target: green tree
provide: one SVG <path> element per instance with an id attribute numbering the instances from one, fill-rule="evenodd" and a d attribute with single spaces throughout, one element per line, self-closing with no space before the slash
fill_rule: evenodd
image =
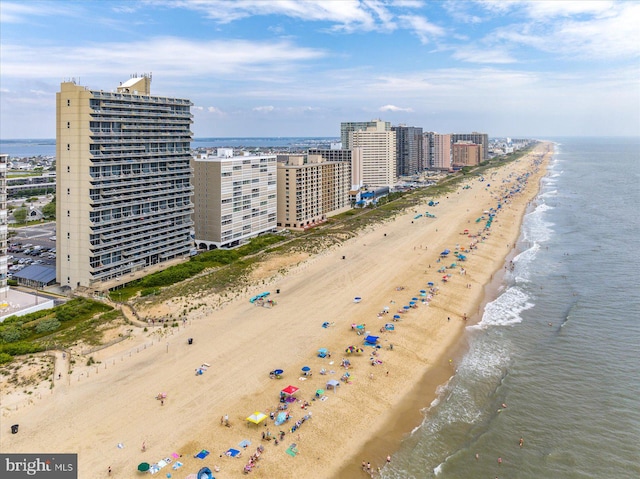
<path id="1" fill-rule="evenodd" d="M 24 208 L 20 208 L 16 210 L 15 210 L 13 214 L 16 221 L 16 222 L 20 223 L 24 223 L 26 219 L 27 215 L 27 210 Z"/>
<path id="2" fill-rule="evenodd" d="M 45 218 L 48 219 L 55 219 L 56 217 L 56 197 L 54 196 L 51 202 L 46 205 L 42 208 L 42 212 Z"/>

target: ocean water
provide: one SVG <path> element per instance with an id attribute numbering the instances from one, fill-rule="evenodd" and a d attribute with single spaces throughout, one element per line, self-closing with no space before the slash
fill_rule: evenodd
<path id="1" fill-rule="evenodd" d="M 501 478 L 633 479 L 640 477 L 640 138 L 558 138 L 548 175 L 543 179 L 538 197 L 525 216 L 512 271 L 507 272 L 497 298 L 487 305 L 479 324 L 467 327 L 468 350 L 457 361 L 455 375 L 440 389 L 437 400 L 424 411 L 424 422 L 407 438 L 382 473 L 382 478 L 461 478 Z"/>

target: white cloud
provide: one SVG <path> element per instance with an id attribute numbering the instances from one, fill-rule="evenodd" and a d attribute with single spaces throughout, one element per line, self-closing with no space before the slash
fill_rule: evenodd
<path id="1" fill-rule="evenodd" d="M 393 105 L 386 105 L 379 108 L 379 111 L 384 112 L 413 112 L 413 108 L 404 108 Z"/>
<path id="2" fill-rule="evenodd" d="M 75 10 L 66 5 L 55 2 L 44 2 L 36 1 L 21 3 L 10 2 L 3 0 L 0 4 L 0 23 L 27 23 L 32 21 L 34 17 L 53 16 L 75 15 Z"/>
<path id="3" fill-rule="evenodd" d="M 204 109 L 204 107 L 196 105 L 192 106 L 192 109 L 198 111 L 203 111 Z"/>
<path id="4" fill-rule="evenodd" d="M 430 22 L 425 17 L 417 16 L 402 15 L 398 18 L 402 23 L 408 25 L 410 30 L 420 39 L 421 43 L 426 44 L 429 42 L 432 37 L 439 37 L 445 34 L 444 29 Z"/>
<path id="5" fill-rule="evenodd" d="M 138 71 L 142 68 L 167 78 L 182 77 L 232 76 L 237 77 L 243 73 L 252 73 L 269 71 L 282 73 L 291 69 L 298 63 L 323 57 L 326 53 L 317 49 L 296 46 L 289 41 L 255 42 L 242 40 L 218 41 L 198 41 L 172 37 L 159 37 L 137 42 L 115 43 L 58 47 L 34 46 L 0 43 L 3 77 L 61 78 L 74 74 L 81 76 L 92 75 L 111 75 L 115 71 Z M 93 58 L 99 58 L 101 62 L 86 62 Z"/>
<path id="6" fill-rule="evenodd" d="M 535 48 L 539 50 L 569 57 L 586 58 L 592 59 L 631 58 L 640 56 L 640 4 L 634 3 L 624 3 L 614 12 L 607 11 L 607 15 L 587 18 L 562 18 L 556 21 L 549 21 L 542 23 L 533 23 L 521 25 L 511 25 L 494 31 L 494 38 L 509 42 L 517 43 Z"/>
<path id="7" fill-rule="evenodd" d="M 262 106 L 254 107 L 253 110 L 254 111 L 262 113 L 269 112 L 271 112 L 275 110 L 275 108 L 276 107 L 268 105 L 270 106 Z"/>
<path id="8" fill-rule="evenodd" d="M 220 115 L 224 114 L 224 112 L 218 108 L 213 106 L 209 106 L 207 109 L 207 112 L 211 113 L 220 114 Z"/>
<path id="9" fill-rule="evenodd" d="M 502 49 L 479 49 L 469 46 L 465 46 L 454 52 L 453 57 L 458 60 L 471 63 L 496 64 L 503 64 L 514 63 L 517 61 L 510 54 Z"/>

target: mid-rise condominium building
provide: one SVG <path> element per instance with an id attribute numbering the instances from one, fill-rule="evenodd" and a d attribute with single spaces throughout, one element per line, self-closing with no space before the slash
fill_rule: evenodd
<path id="1" fill-rule="evenodd" d="M 341 213 L 350 209 L 349 193 L 351 184 L 351 164 L 346 161 L 327 161 L 321 155 L 311 154 L 307 155 L 278 155 L 278 226 L 295 229 L 303 229 L 315 226 L 325 221 L 328 217 Z"/>
<path id="2" fill-rule="evenodd" d="M 233 156 L 233 149 L 217 149 L 217 156 L 200 155 L 192 160 L 194 172 L 194 220 L 196 245 L 201 249 L 230 248 L 238 245 L 250 238 L 262 233 L 275 230 L 277 217 L 277 176 L 276 155 Z"/>
<path id="3" fill-rule="evenodd" d="M 364 130 L 360 130 L 349 133 L 349 142 L 352 149 L 357 148 L 361 148 L 362 166 L 362 179 L 364 186 L 371 188 L 381 187 L 386 186 L 391 187 L 397 182 L 396 167 L 396 135 L 394 131 L 387 130 L 385 122 L 378 121 L 375 126 L 371 126 Z"/>
<path id="4" fill-rule="evenodd" d="M 473 132 L 471 133 L 461 133 L 451 134 L 451 142 L 456 143 L 460 141 L 469 141 L 475 144 L 482 145 L 482 150 L 483 155 L 481 161 L 488 160 L 489 145 L 488 134 L 484 133 Z"/>
<path id="5" fill-rule="evenodd" d="M 391 127 L 396 134 L 396 176 L 407 176 L 412 175 L 424 169 L 423 131 L 421 127 L 408 127 L 404 125 Z"/>
<path id="6" fill-rule="evenodd" d="M 362 122 L 341 122 L 341 137 L 342 149 L 351 149 L 352 147 L 350 137 L 350 133 L 371 128 L 381 129 L 383 131 L 391 131 L 391 122 L 383 122 L 379 119 L 375 120 Z"/>
<path id="7" fill-rule="evenodd" d="M 121 84 L 114 92 L 89 89 L 78 85 L 73 81 L 63 82 L 56 98 L 57 117 L 56 140 L 57 206 L 57 279 L 61 286 L 74 289 L 80 287 L 103 290 L 134 280 L 154 270 L 157 265 L 188 257 L 193 249 L 191 234 L 193 210 L 190 161 L 191 123 L 191 102 L 187 99 L 150 96 L 151 76 L 144 75 Z"/>
<path id="8" fill-rule="evenodd" d="M 470 141 L 458 141 L 452 145 L 452 166 L 455 168 L 459 168 L 467 166 L 477 166 L 482 160 L 483 155 L 482 150 L 482 145 L 474 143 Z"/>
<path id="9" fill-rule="evenodd" d="M 426 132 L 424 135 L 424 140 L 425 162 L 428 168 L 440 170 L 449 170 L 451 167 L 451 134 L 440 134 L 433 132 Z"/>
<path id="10" fill-rule="evenodd" d="M 0 154 L 0 300 L 6 298 L 8 293 L 7 278 L 8 269 L 7 246 L 8 231 L 7 210 L 7 196 L 6 183 L 8 160 L 8 154 Z"/>

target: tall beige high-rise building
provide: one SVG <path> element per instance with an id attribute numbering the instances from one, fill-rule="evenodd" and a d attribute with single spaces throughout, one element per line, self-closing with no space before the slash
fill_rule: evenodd
<path id="1" fill-rule="evenodd" d="M 278 206 L 277 210 L 278 226 L 297 229 L 303 229 L 315 226 L 325 221 L 328 217 L 341 213 L 350 209 L 349 193 L 351 184 L 350 163 L 345 161 L 327 161 L 320 155 L 313 155 L 278 155 Z"/>
<path id="2" fill-rule="evenodd" d="M 451 167 L 452 154 L 451 147 L 451 134 L 440 134 L 434 133 L 431 137 L 432 143 L 431 148 L 432 156 L 432 163 L 431 167 L 435 169 L 445 170 L 449 170 Z"/>
<path id="3" fill-rule="evenodd" d="M 192 160 L 194 171 L 194 216 L 196 246 L 200 249 L 228 248 L 236 246 L 256 235 L 276 229 L 277 189 L 276 155 L 259 155 L 233 156 L 233 149 L 219 149 L 216 156 L 199 156 Z"/>
<path id="4" fill-rule="evenodd" d="M 384 122 L 379 119 L 369 121 L 349 122 L 341 122 L 341 139 L 342 149 L 350 149 L 354 146 L 351 144 L 350 133 L 356 131 L 365 130 L 369 128 L 383 129 L 385 131 L 391 131 L 391 122 Z"/>
<path id="5" fill-rule="evenodd" d="M 396 169 L 396 132 L 387 130 L 385 122 L 378 121 L 375 126 L 370 126 L 363 130 L 354 131 L 349 133 L 351 149 L 360 148 L 361 152 L 362 166 L 362 182 L 367 187 L 393 186 L 397 182 Z"/>
<path id="6" fill-rule="evenodd" d="M 57 119 L 56 134 L 57 210 L 57 279 L 61 286 L 71 288 L 84 287 L 96 290 L 106 290 L 150 273 L 159 265 L 188 257 L 193 248 L 191 234 L 192 220 L 190 150 L 192 116 L 190 110 L 192 103 L 187 99 L 150 96 L 151 76 L 145 75 L 128 80 L 111 92 L 90 89 L 78 85 L 73 81 L 63 82 L 56 96 Z"/>

